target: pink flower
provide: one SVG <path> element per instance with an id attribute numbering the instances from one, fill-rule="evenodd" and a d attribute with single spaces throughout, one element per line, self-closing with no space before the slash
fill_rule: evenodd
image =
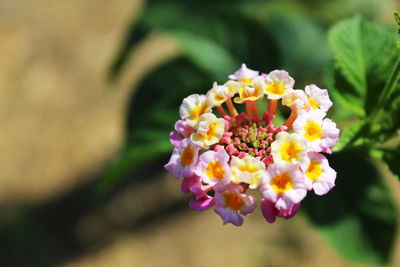
<path id="1" fill-rule="evenodd" d="M 200 177 L 193 173 L 192 172 L 190 176 L 183 177 L 181 184 L 181 191 L 186 194 L 190 193 L 189 192 L 198 190 L 198 188 L 201 188 L 201 182 Z"/>
<path id="2" fill-rule="evenodd" d="M 189 202 L 189 206 L 193 209 L 201 211 L 209 208 L 213 206 L 214 204 L 214 198 L 208 195 L 208 192 L 213 188 L 210 186 L 206 186 L 202 185 L 200 177 L 193 173 L 189 176 L 185 176 L 182 181 L 181 186 L 181 191 L 186 194 L 192 191 L 195 195 L 195 199 L 194 199 Z"/>
<path id="3" fill-rule="evenodd" d="M 195 199 L 190 201 L 189 204 L 190 207 L 195 210 L 201 211 L 209 208 L 213 206 L 215 202 L 215 199 L 207 194 L 205 193 L 203 194 L 197 194 Z"/>
<path id="4" fill-rule="evenodd" d="M 193 128 L 186 124 L 185 120 L 178 120 L 175 124 L 175 131 L 172 131 L 170 134 L 170 140 L 171 144 L 177 147 L 183 139 L 189 137 L 193 132 Z"/>
<path id="5" fill-rule="evenodd" d="M 224 191 L 215 193 L 215 206 L 214 211 L 221 216 L 223 220 L 223 224 L 231 223 L 237 226 L 243 225 L 243 217 L 239 214 L 246 215 L 251 213 L 255 210 L 256 206 L 256 200 L 253 196 L 249 196 L 242 193 L 243 188 L 239 185 L 238 185 L 232 183 L 228 185 Z"/>
<path id="6" fill-rule="evenodd" d="M 217 151 L 209 151 L 205 152 L 200 156 L 195 172 L 201 179 L 205 183 L 214 186 L 220 182 L 225 183 L 230 182 L 231 170 L 228 163 L 230 158 L 225 149 L 220 149 Z"/>
<path id="7" fill-rule="evenodd" d="M 176 147 L 179 145 L 183 138 L 179 133 L 175 131 L 171 131 L 169 136 L 171 144 Z"/>
<path id="8" fill-rule="evenodd" d="M 322 125 L 322 129 L 323 137 L 321 141 L 321 145 L 322 152 L 328 153 L 331 154 L 332 152 L 330 148 L 336 144 L 338 142 L 340 130 L 337 128 L 335 123 L 331 120 L 327 118 L 323 121 Z"/>
<path id="9" fill-rule="evenodd" d="M 180 144 L 174 150 L 168 163 L 164 166 L 176 179 L 180 179 L 183 175 L 188 176 L 191 174 L 193 166 L 194 166 L 197 160 L 199 148 L 194 144 L 193 144 L 189 138 L 185 138 L 187 139 L 182 140 Z"/>
<path id="10" fill-rule="evenodd" d="M 276 207 L 275 203 L 263 198 L 261 202 L 261 210 L 264 218 L 270 223 L 276 222 L 275 221 L 277 216 L 278 217 L 283 217 L 286 219 L 288 219 L 294 216 L 297 212 L 300 206 L 300 202 L 292 205 L 289 209 L 280 210 Z"/>

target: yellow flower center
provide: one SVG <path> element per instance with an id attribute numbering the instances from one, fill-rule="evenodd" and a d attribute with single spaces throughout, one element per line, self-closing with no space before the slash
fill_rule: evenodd
<path id="1" fill-rule="evenodd" d="M 318 161 L 316 161 L 312 159 L 307 169 L 305 174 L 306 174 L 308 178 L 315 182 L 320 176 L 322 174 L 322 170 L 321 166 Z"/>
<path id="2" fill-rule="evenodd" d="M 248 83 L 253 83 L 253 80 L 252 80 L 248 78 L 243 78 L 239 80 L 239 82 Z"/>
<path id="3" fill-rule="evenodd" d="M 237 88 L 234 86 L 231 85 L 227 86 L 230 93 L 235 93 Z"/>
<path id="4" fill-rule="evenodd" d="M 281 156 L 284 161 L 288 162 L 292 162 L 293 158 L 294 159 L 298 161 L 300 158 L 300 153 L 303 149 L 298 143 L 292 140 L 288 142 L 284 142 L 280 149 Z"/>
<path id="5" fill-rule="evenodd" d="M 255 88 L 249 87 L 251 88 L 245 88 L 241 89 L 242 94 L 241 95 L 242 99 L 244 99 L 255 96 L 256 92 Z"/>
<path id="6" fill-rule="evenodd" d="M 217 102 L 221 102 L 225 100 L 227 98 L 224 96 L 222 96 L 218 94 L 215 94 L 214 96 L 214 100 Z"/>
<path id="7" fill-rule="evenodd" d="M 284 84 L 282 83 L 277 82 L 273 82 L 273 83 L 267 85 L 265 90 L 269 93 L 277 95 L 283 95 L 285 92 Z"/>
<path id="8" fill-rule="evenodd" d="M 216 132 L 217 126 L 218 125 L 214 122 L 211 122 L 209 125 L 209 130 L 208 128 L 207 134 L 205 138 L 205 139 L 210 140 L 214 137 Z"/>
<path id="9" fill-rule="evenodd" d="M 253 88 L 252 87 L 244 89 L 243 90 L 242 99 L 244 99 L 252 97 L 257 97 L 260 93 L 260 92 L 257 88 Z"/>
<path id="10" fill-rule="evenodd" d="M 292 104 L 292 103 L 297 99 L 293 97 L 286 100 L 286 105 L 288 105 L 288 106 Z"/>
<path id="11" fill-rule="evenodd" d="M 308 100 L 310 104 L 313 109 L 318 109 L 319 107 L 319 105 L 313 98 L 309 97 Z"/>
<path id="12" fill-rule="evenodd" d="M 245 203 L 243 199 L 239 196 L 237 194 L 230 192 L 228 192 L 224 195 L 226 207 L 235 211 L 237 211 L 241 209 L 244 205 Z"/>
<path id="13" fill-rule="evenodd" d="M 247 163 L 245 164 L 243 164 L 239 166 L 239 170 L 242 172 L 246 172 L 253 173 L 259 170 L 260 169 L 255 166 L 251 164 Z"/>
<path id="14" fill-rule="evenodd" d="M 192 146 L 188 146 L 182 151 L 181 156 L 181 164 L 183 168 L 188 166 L 192 164 L 193 162 L 195 150 L 194 149 Z"/>
<path id="15" fill-rule="evenodd" d="M 209 108 L 209 106 L 207 102 L 205 102 L 200 105 L 201 106 L 196 106 L 193 108 L 191 116 L 193 120 L 198 120 L 199 117 L 205 113 Z"/>
<path id="16" fill-rule="evenodd" d="M 208 176 L 210 180 L 215 177 L 216 178 L 219 180 L 220 180 L 224 177 L 225 173 L 220 163 L 220 162 L 215 161 L 211 161 L 208 165 L 206 170 L 205 172 L 207 176 Z"/>
<path id="17" fill-rule="evenodd" d="M 317 123 L 313 121 L 308 121 L 305 126 L 304 128 L 305 130 L 306 131 L 304 136 L 310 141 L 315 141 L 313 140 L 319 139 L 323 136 L 321 128 L 321 126 Z"/>
<path id="18" fill-rule="evenodd" d="M 286 172 L 280 175 L 276 175 L 271 181 L 272 188 L 280 195 L 284 193 L 284 192 L 293 188 L 292 180 L 288 173 L 289 172 Z"/>

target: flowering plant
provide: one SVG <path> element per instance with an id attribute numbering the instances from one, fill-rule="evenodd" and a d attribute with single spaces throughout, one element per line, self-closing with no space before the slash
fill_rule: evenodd
<path id="1" fill-rule="evenodd" d="M 267 71 L 274 66 L 283 66 L 296 76 L 296 85 L 319 79 L 329 91 L 329 97 L 335 101 L 335 111 L 330 113 L 341 130 L 339 142 L 331 148 L 335 155 L 329 158 L 329 164 L 337 171 L 336 188 L 323 197 L 311 193 L 301 203 L 301 209 L 312 225 L 340 255 L 351 261 L 383 265 L 391 261 L 399 225 L 395 186 L 383 178 L 389 172 L 381 172 L 383 163 L 395 177 L 400 178 L 400 144 L 399 140 L 400 118 L 400 63 L 398 46 L 400 38 L 398 31 L 385 25 L 369 22 L 361 16 L 343 19 L 335 12 L 337 23 L 328 28 L 327 21 L 320 23 L 320 12 L 313 17 L 307 8 L 288 12 L 279 1 L 214 1 L 181 1 L 177 3 L 156 0 L 147 2 L 141 14 L 129 28 L 129 36 L 123 44 L 110 73 L 110 79 L 117 79 L 126 64 L 131 52 L 142 53 L 142 46 L 153 33 L 159 33 L 173 40 L 174 46 L 164 45 L 165 41 L 155 49 L 163 59 L 139 82 L 130 98 L 126 124 L 127 135 L 123 146 L 96 187 L 96 195 L 101 198 L 107 195 L 125 178 L 136 184 L 156 175 L 136 172 L 171 151 L 173 147 L 166 137 L 171 132 L 171 126 L 179 119 L 177 110 L 183 98 L 194 93 L 194 89 L 211 87 L 209 81 L 225 81 L 227 73 L 234 73 L 232 66 L 239 66 L 239 59 L 246 58 L 252 66 L 262 66 Z M 213 144 L 207 149 L 198 146 L 196 163 L 181 176 L 185 192 L 194 192 L 193 202 L 202 198 L 197 190 L 210 185 L 204 182 L 191 186 L 199 178 L 193 171 L 205 153 L 214 150 L 219 144 Z M 187 119 L 181 119 L 183 123 L 179 123 L 173 142 L 185 139 L 192 142 L 190 136 L 197 131 L 196 125 L 185 127 Z M 352 4 L 354 12 L 344 7 L 342 1 L 336 1 L 343 18 L 352 13 L 368 12 L 367 17 L 371 18 L 371 8 L 359 8 Z M 217 207 L 215 190 L 218 186 L 211 185 L 204 198 Z M 260 119 L 266 109 L 268 95 L 257 102 Z M 274 129 L 284 122 L 278 111 L 273 121 Z M 155 66 L 153 61 L 139 62 L 140 68 L 146 66 Z M 229 111 L 227 99 L 222 105 L 229 116 L 236 119 Z M 222 144 L 229 157 L 228 162 L 232 177 L 232 157 Z M 249 186 L 243 194 L 257 196 Z M 235 105 L 240 114 L 247 104 Z M 280 110 L 290 110 L 283 101 Z M 375 1 L 376 7 L 382 6 L 382 1 Z M 292 123 L 292 129 L 284 132 L 292 133 L 296 130 Z M 158 161 L 151 169 L 157 172 Z M 231 102 L 241 95 L 237 91 Z M 312 0 L 312 11 L 318 9 Z M 214 106 L 213 111 L 217 116 L 218 107 Z M 400 22 L 400 17 L 396 14 L 396 21 Z M 163 205 L 169 206 L 167 198 Z M 193 173 L 192 179 L 186 173 Z M 267 171 L 270 166 L 264 164 Z"/>
<path id="2" fill-rule="evenodd" d="M 325 117 L 327 112 L 332 105 L 326 89 L 321 89 L 313 84 L 305 87 L 305 91 L 293 89 L 295 80 L 284 70 L 276 70 L 260 75 L 258 71 L 248 69 L 244 63 L 240 69 L 230 76 L 225 84 L 219 85 L 215 82 L 206 95 L 193 94 L 184 99 L 179 110 L 181 118 L 175 124 L 175 131 L 170 132 L 170 140 L 175 148 L 169 161 L 164 167 L 177 179 L 183 178 L 180 190 L 185 193 L 194 192 L 195 198 L 188 203 L 193 209 L 204 210 L 214 206 L 214 211 L 220 215 L 224 224 L 229 223 L 239 226 L 243 223 L 243 215 L 249 215 L 255 210 L 257 203 L 256 198 L 248 192 L 259 188 L 262 196 L 261 205 L 262 214 L 268 222 L 273 223 L 277 217 L 290 218 L 295 215 L 308 191 L 312 190 L 318 195 L 325 195 L 335 185 L 336 173 L 330 166 L 327 159 L 322 153 L 332 153 L 331 147 L 337 143 L 339 138 L 339 130 L 333 121 Z M 282 105 L 291 109 L 290 115 L 283 125 L 275 127 L 274 120 L 279 99 Z M 257 103 L 265 97 L 269 100 L 268 108 L 260 117 Z M 239 113 L 233 102 L 245 105 L 246 112 Z M 219 118 L 211 111 L 215 107 L 221 117 Z"/>

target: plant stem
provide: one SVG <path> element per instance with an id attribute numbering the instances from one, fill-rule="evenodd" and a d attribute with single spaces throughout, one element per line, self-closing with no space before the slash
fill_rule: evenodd
<path id="1" fill-rule="evenodd" d="M 246 112 L 247 114 L 250 118 L 251 120 L 254 117 L 253 110 L 252 111 L 251 101 L 245 101 Z"/>
<path id="2" fill-rule="evenodd" d="M 296 112 L 292 110 L 290 115 L 286 122 L 282 125 L 289 127 L 287 129 L 287 131 L 291 130 L 292 126 L 292 125 L 294 121 L 297 117 L 297 113 Z"/>
<path id="3" fill-rule="evenodd" d="M 251 106 L 253 114 L 254 117 L 256 118 L 260 117 L 258 115 L 258 106 L 256 101 L 251 101 L 250 104 L 251 102 Z"/>
<path id="4" fill-rule="evenodd" d="M 238 114 L 238 113 L 234 106 L 230 97 L 229 97 L 226 102 L 226 103 L 228 107 L 229 112 L 230 112 L 232 117 L 236 117 Z"/>
<path id="5" fill-rule="evenodd" d="M 277 103 L 278 101 L 274 99 L 270 99 L 269 102 L 268 108 L 268 112 L 271 114 L 275 114 L 277 107 Z"/>
<path id="6" fill-rule="evenodd" d="M 223 107 L 222 106 L 222 105 L 218 106 L 217 105 L 217 109 L 222 118 L 227 115 L 227 114 Z"/>

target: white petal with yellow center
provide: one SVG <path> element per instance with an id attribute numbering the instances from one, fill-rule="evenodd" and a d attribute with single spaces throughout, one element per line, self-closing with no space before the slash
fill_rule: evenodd
<path id="1" fill-rule="evenodd" d="M 305 179 L 304 174 L 300 169 L 298 164 L 286 163 L 275 163 L 268 166 L 264 179 L 260 189 L 261 193 L 265 199 L 275 203 L 276 208 L 285 210 L 291 208 L 294 204 L 298 203 L 305 197 L 307 190 L 307 186 L 305 183 Z"/>
<path id="2" fill-rule="evenodd" d="M 310 105 L 308 101 L 307 96 L 303 90 L 293 90 L 293 91 L 289 93 L 282 97 L 282 105 L 285 105 L 289 107 L 292 111 L 299 112 L 302 110 L 309 109 Z"/>
<path id="3" fill-rule="evenodd" d="M 230 80 L 224 84 L 228 89 L 230 94 L 229 97 L 233 97 L 236 93 L 238 93 L 240 87 L 240 83 L 236 81 Z"/>
<path id="4" fill-rule="evenodd" d="M 325 89 L 321 89 L 312 83 L 311 85 L 307 85 L 305 88 L 305 92 L 306 92 L 308 96 L 308 100 L 310 104 L 310 107 L 315 110 L 320 110 L 324 112 L 327 112 L 332 105 L 332 103 L 329 98 L 328 91 Z"/>
<path id="5" fill-rule="evenodd" d="M 313 110 L 311 109 L 307 111 L 305 110 L 300 111 L 296 119 L 293 124 L 293 128 L 294 132 L 302 136 L 309 142 L 309 146 L 310 150 L 318 152 L 322 151 L 321 150 L 320 145 L 324 137 L 322 123 L 323 123 L 323 119 L 326 114 L 319 110 Z"/>
<path id="6" fill-rule="evenodd" d="M 268 99 L 280 99 L 284 96 L 291 92 L 294 85 L 294 79 L 291 77 L 289 75 L 286 71 L 280 70 L 274 70 L 267 75 L 265 79 L 265 94 L 269 95 L 268 96 Z"/>
<path id="7" fill-rule="evenodd" d="M 271 152 L 273 159 L 275 163 L 299 163 L 304 161 L 307 148 L 307 142 L 304 137 L 298 134 L 294 133 L 290 134 L 286 132 L 280 132 L 276 135 L 276 139 L 271 145 Z"/>
<path id="8" fill-rule="evenodd" d="M 261 77 L 257 77 L 252 85 L 242 85 L 239 89 L 239 97 L 237 97 L 233 100 L 237 103 L 242 103 L 246 101 L 255 101 L 264 97 L 264 89 L 265 85 Z"/>
<path id="9" fill-rule="evenodd" d="M 233 156 L 231 162 L 231 170 L 232 174 L 231 179 L 234 183 L 241 183 L 241 182 L 249 184 L 249 188 L 254 189 L 260 185 L 266 168 L 264 163 L 251 156 L 247 155 L 247 156 L 241 159 Z"/>
<path id="10" fill-rule="evenodd" d="M 228 87 L 224 85 L 221 86 L 214 82 L 213 87 L 208 93 L 207 95 L 208 99 L 208 101 L 213 107 L 218 106 L 219 106 L 224 103 L 231 94 Z"/>
<path id="11" fill-rule="evenodd" d="M 185 97 L 180 107 L 179 112 L 182 119 L 186 119 L 186 123 L 191 127 L 195 127 L 200 116 L 211 111 L 211 106 L 208 100 L 207 96 L 203 95 L 195 94 Z"/>
<path id="12" fill-rule="evenodd" d="M 302 164 L 301 168 L 304 172 L 306 177 L 308 186 L 308 190 L 313 189 L 317 195 L 323 195 L 327 193 L 335 185 L 336 173 L 329 165 L 327 158 L 321 154 L 316 152 L 311 152 L 307 154 L 308 160 Z"/>
<path id="13" fill-rule="evenodd" d="M 210 145 L 218 143 L 222 137 L 224 132 L 225 126 L 225 120 L 221 118 L 217 118 L 214 114 L 210 113 L 206 113 L 201 115 L 197 123 L 196 128 L 196 132 L 191 135 L 192 142 L 201 147 L 205 149 L 208 149 Z"/>

